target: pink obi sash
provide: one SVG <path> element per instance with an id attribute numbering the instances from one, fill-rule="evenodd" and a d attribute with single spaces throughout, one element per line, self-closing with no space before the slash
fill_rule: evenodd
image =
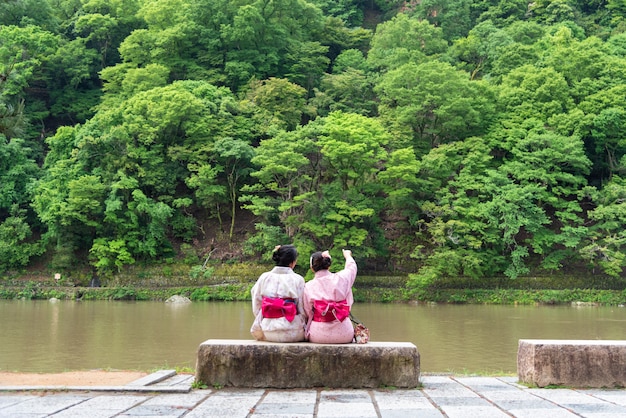
<path id="1" fill-rule="evenodd" d="M 273 298 L 262 296 L 262 314 L 264 318 L 278 318 L 285 317 L 289 322 L 293 321 L 297 313 L 297 307 L 294 298 Z"/>
<path id="2" fill-rule="evenodd" d="M 338 301 L 314 300 L 314 304 L 313 321 L 318 322 L 333 322 L 335 319 L 341 322 L 350 315 L 350 306 L 348 305 L 346 300 Z"/>

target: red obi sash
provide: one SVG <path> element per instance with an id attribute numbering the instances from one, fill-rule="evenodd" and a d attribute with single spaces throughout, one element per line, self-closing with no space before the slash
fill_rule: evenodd
<path id="1" fill-rule="evenodd" d="M 293 321 L 297 313 L 297 307 L 294 298 L 273 298 L 264 296 L 262 299 L 262 314 L 264 318 L 278 318 L 285 317 L 289 322 Z"/>
<path id="2" fill-rule="evenodd" d="M 350 307 L 345 299 L 341 301 L 314 300 L 314 304 L 313 321 L 320 322 L 333 322 L 335 319 L 341 322 L 350 315 Z"/>

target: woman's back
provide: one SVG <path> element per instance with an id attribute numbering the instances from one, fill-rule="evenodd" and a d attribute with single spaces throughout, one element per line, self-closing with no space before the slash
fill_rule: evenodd
<path id="1" fill-rule="evenodd" d="M 346 260 L 344 269 L 336 273 L 331 273 L 328 269 L 331 262 L 328 252 L 314 254 L 311 259 L 311 267 L 315 273 L 314 279 L 306 284 L 303 298 L 305 311 L 308 318 L 306 335 L 309 341 L 319 343 L 350 343 L 354 335 L 353 327 L 348 317 L 353 301 L 352 286 L 355 280 L 357 272 L 357 266 L 349 250 L 343 250 L 344 256 Z"/>

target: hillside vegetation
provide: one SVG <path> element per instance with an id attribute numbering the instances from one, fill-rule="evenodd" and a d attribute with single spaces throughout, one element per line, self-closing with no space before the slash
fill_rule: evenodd
<path id="1" fill-rule="evenodd" d="M 351 248 L 364 273 L 408 276 L 407 290 L 418 292 L 451 282 L 468 289 L 497 277 L 498 286 L 513 287 L 523 276 L 602 276 L 602 288 L 621 288 L 626 262 L 626 7 L 621 0 L 482 0 L 371 0 L 11 0 L 0 3 L 0 275 L 7 281 L 33 270 L 80 275 L 83 282 L 117 283 L 131 267 L 186 264 L 194 274 L 209 277 L 216 263 L 265 262 L 276 243 L 295 243 L 304 261 L 313 250 L 328 249 L 340 259 L 340 248 Z M 590 278 L 579 287 L 596 286 Z"/>

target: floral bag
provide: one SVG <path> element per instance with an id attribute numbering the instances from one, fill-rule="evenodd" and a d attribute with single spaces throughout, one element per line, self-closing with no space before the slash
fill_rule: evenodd
<path id="1" fill-rule="evenodd" d="M 350 318 L 353 324 L 354 328 L 354 335 L 353 342 L 360 344 L 364 344 L 368 342 L 370 338 L 370 332 L 368 328 L 351 314 L 350 313 Z"/>

